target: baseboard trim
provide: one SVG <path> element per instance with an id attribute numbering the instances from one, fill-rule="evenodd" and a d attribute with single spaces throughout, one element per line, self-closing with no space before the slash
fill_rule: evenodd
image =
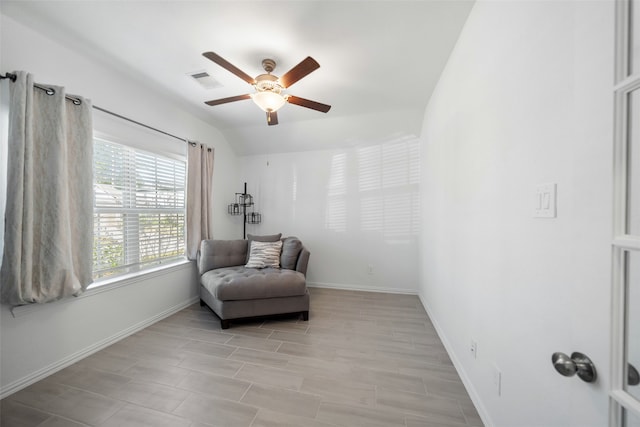
<path id="1" fill-rule="evenodd" d="M 421 294 L 418 294 L 419 299 L 433 325 L 451 360 L 463 383 L 483 422 L 486 427 L 490 427 L 494 426 L 492 420 L 483 404 L 479 394 L 467 374 L 462 364 L 453 349 L 453 347 L 447 338 L 443 330 L 440 326 L 432 311 L 426 303 Z"/>
<path id="2" fill-rule="evenodd" d="M 145 328 L 199 301 L 199 296 L 196 296 L 180 303 L 160 313 L 117 333 L 86 348 L 68 356 L 31 374 L 26 376 L 0 388 L 0 399 L 2 399 L 69 366 Z"/>
<path id="3" fill-rule="evenodd" d="M 321 288 L 343 290 L 347 290 L 367 292 L 375 292 L 384 293 L 395 294 L 418 295 L 418 291 L 409 289 L 386 288 L 366 287 L 368 286 L 345 284 L 328 283 L 318 282 L 307 282 L 307 286 L 313 288 Z"/>

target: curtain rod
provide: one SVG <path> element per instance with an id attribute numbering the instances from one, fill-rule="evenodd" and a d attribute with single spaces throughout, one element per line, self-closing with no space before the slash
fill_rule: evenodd
<path id="1" fill-rule="evenodd" d="M 188 143 L 194 146 L 197 145 L 196 142 L 190 141 L 188 139 L 179 137 L 169 133 L 150 126 L 129 118 L 102 108 L 95 105 L 91 106 L 97 110 L 111 115 L 130 122 L 149 129 L 163 134 L 168 136 Z"/>
<path id="2" fill-rule="evenodd" d="M 46 94 L 51 96 L 55 94 L 55 90 L 49 87 L 45 87 L 34 83 L 34 87 L 44 91 Z M 15 82 L 17 77 L 14 73 L 7 73 L 4 75 L 0 75 L 0 79 L 8 79 L 12 82 Z M 79 105 L 83 102 L 80 99 L 65 95 L 65 98 L 70 101 L 75 105 Z"/>
<path id="3" fill-rule="evenodd" d="M 194 141 L 191 141 L 186 138 L 179 137 L 169 133 L 150 126 L 129 118 L 94 105 L 92 105 L 92 108 L 138 125 L 163 134 L 195 146 L 198 144 Z M 53 88 L 41 86 L 34 83 L 34 87 L 44 91 L 48 95 L 54 95 L 55 91 Z M 5 75 L 0 75 L 0 79 L 8 79 L 13 82 L 17 80 L 17 75 L 12 73 L 5 73 Z M 65 98 L 70 101 L 75 105 L 79 105 L 83 102 L 80 99 L 65 95 Z M 211 151 L 210 147 L 207 151 Z"/>

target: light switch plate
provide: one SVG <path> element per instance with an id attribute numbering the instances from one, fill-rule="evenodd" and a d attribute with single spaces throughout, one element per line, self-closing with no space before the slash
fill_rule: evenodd
<path id="1" fill-rule="evenodd" d="M 556 208 L 557 194 L 557 185 L 554 183 L 545 183 L 537 186 L 534 196 L 534 217 L 539 218 L 556 218 L 557 214 Z"/>
<path id="2" fill-rule="evenodd" d="M 502 373 L 499 368 L 495 365 L 493 367 L 493 381 L 494 389 L 497 395 L 497 396 L 501 396 L 502 392 L 502 388 L 501 384 L 502 380 Z"/>

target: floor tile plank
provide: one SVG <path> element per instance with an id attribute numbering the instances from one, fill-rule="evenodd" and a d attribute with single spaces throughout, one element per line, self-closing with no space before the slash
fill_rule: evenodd
<path id="1" fill-rule="evenodd" d="M 173 413 L 186 418 L 209 425 L 222 427 L 237 426 L 250 426 L 257 413 L 257 408 L 244 404 L 216 398 L 212 398 L 196 394 L 190 394 L 187 398 Z"/>
<path id="2" fill-rule="evenodd" d="M 190 420 L 176 416 L 134 405 L 126 405 L 106 421 L 101 427 L 121 427 L 125 426 L 148 427 L 188 427 L 192 424 Z"/>
<path id="3" fill-rule="evenodd" d="M 336 380 L 325 378 L 311 377 L 304 379 L 300 391 L 321 396 L 322 400 L 326 402 L 331 402 L 374 407 L 376 395 L 374 385 L 366 384 L 343 380 Z"/>
<path id="4" fill-rule="evenodd" d="M 320 421 L 334 424 L 338 426 L 351 427 L 405 427 L 404 416 L 392 412 L 381 410 L 330 402 L 322 402 L 316 418 Z"/>
<path id="5" fill-rule="evenodd" d="M 183 379 L 177 386 L 182 389 L 207 395 L 213 397 L 217 397 L 237 401 L 246 393 L 251 384 L 250 382 L 244 381 L 237 379 L 196 372 L 192 372 Z"/>
<path id="6" fill-rule="evenodd" d="M 155 383 L 149 383 L 132 381 L 111 392 L 108 397 L 110 397 L 148 408 L 169 413 L 176 409 L 186 398 L 190 393 L 178 388 Z"/>
<path id="7" fill-rule="evenodd" d="M 304 378 L 301 374 L 295 373 L 289 370 L 264 366 L 260 366 L 246 363 L 235 376 L 234 378 L 249 381 L 260 384 L 275 386 L 282 388 L 294 390 L 299 390 L 302 385 Z"/>
<path id="8" fill-rule="evenodd" d="M 250 427 L 302 427 L 300 426 L 309 427 L 335 427 L 335 425 L 321 422 L 314 419 L 296 416 L 268 410 L 266 409 L 260 409 L 256 417 Z"/>
<path id="9" fill-rule="evenodd" d="M 0 425 L 4 426 L 27 427 L 39 425 L 51 417 L 51 414 L 46 413 L 12 400 L 5 399 L 0 402 Z"/>
<path id="10" fill-rule="evenodd" d="M 265 386 L 257 384 L 253 384 L 241 400 L 241 402 L 253 406 L 287 414 L 311 418 L 315 418 L 321 400 L 318 396 L 272 387 Z"/>

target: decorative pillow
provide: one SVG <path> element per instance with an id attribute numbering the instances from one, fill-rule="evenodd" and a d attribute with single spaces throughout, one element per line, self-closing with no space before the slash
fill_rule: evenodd
<path id="1" fill-rule="evenodd" d="M 254 240 L 250 242 L 250 252 L 249 259 L 245 267 L 250 268 L 280 268 L 280 256 L 282 245 L 282 241 L 279 240 L 275 242 L 262 242 Z"/>
<path id="2" fill-rule="evenodd" d="M 280 241 L 282 233 L 271 235 L 257 235 L 247 234 L 248 246 L 246 258 L 245 262 L 249 261 L 251 243 L 252 241 L 267 242 L 273 242 Z"/>
<path id="3" fill-rule="evenodd" d="M 282 252 L 280 260 L 281 268 L 286 269 L 295 270 L 297 261 L 301 250 L 303 246 L 301 241 L 297 238 L 292 236 L 293 237 L 288 237 L 283 240 Z"/>
<path id="4" fill-rule="evenodd" d="M 282 233 L 277 233 L 279 234 L 269 235 L 262 235 L 264 236 L 257 235 L 247 234 L 247 238 L 249 241 L 270 242 L 275 242 L 280 240 L 282 235 Z"/>

